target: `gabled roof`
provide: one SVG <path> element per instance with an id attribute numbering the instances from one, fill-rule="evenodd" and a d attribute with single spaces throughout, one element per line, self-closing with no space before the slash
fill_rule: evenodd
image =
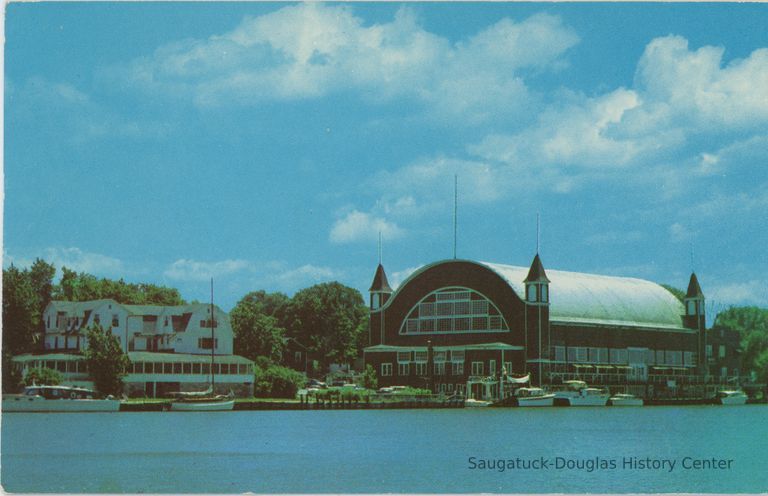
<path id="1" fill-rule="evenodd" d="M 695 273 L 692 273 L 690 279 L 686 295 L 686 298 L 703 298 L 704 296 Z"/>
<path id="2" fill-rule="evenodd" d="M 524 281 L 525 283 L 532 282 L 550 282 L 547 276 L 542 263 L 540 259 L 539 254 L 537 253 L 531 265 L 530 269 L 526 278 Z"/>
<path id="3" fill-rule="evenodd" d="M 372 284 L 369 290 L 371 292 L 386 292 L 391 293 L 392 291 L 391 287 L 389 286 L 387 278 L 382 264 L 379 264 L 376 271 Z"/>

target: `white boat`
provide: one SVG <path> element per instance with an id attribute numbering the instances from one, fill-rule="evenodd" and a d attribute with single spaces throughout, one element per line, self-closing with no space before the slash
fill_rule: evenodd
<path id="1" fill-rule="evenodd" d="M 517 400 L 518 406 L 523 407 L 552 406 L 555 398 L 555 394 L 547 393 L 542 389 L 533 387 L 534 388 L 520 388 L 515 391 L 515 396 Z"/>
<path id="2" fill-rule="evenodd" d="M 590 388 L 584 381 L 574 380 L 563 382 L 568 389 L 555 392 L 555 399 L 565 400 L 569 406 L 606 406 L 610 395 L 604 389 L 598 388 Z"/>
<path id="3" fill-rule="evenodd" d="M 217 327 L 214 310 L 213 299 L 213 279 L 211 279 L 211 301 L 210 305 L 211 351 L 211 378 L 208 389 L 204 391 L 190 392 L 177 392 L 171 394 L 176 398 L 171 402 L 170 411 L 231 411 L 234 407 L 234 395 L 231 389 L 229 395 L 214 395 L 215 373 L 215 356 L 213 343 L 215 343 L 214 329 Z"/>
<path id="4" fill-rule="evenodd" d="M 718 392 L 716 398 L 719 403 L 723 405 L 744 405 L 748 398 L 744 392 L 740 390 L 726 390 Z"/>
<path id="5" fill-rule="evenodd" d="M 610 398 L 610 404 L 613 406 L 643 406 L 644 402 L 643 399 L 638 397 L 631 394 L 618 393 Z"/>
<path id="6" fill-rule="evenodd" d="M 120 407 L 120 400 L 112 397 L 100 398 L 91 390 L 77 387 L 63 386 L 31 385 L 25 388 L 22 394 L 7 394 L 2 397 L 2 413 L 19 412 L 118 412 Z"/>
<path id="7" fill-rule="evenodd" d="M 228 396 L 220 395 L 215 397 L 199 398 L 184 398 L 171 403 L 171 411 L 229 411 L 233 410 L 235 400 Z"/>
<path id="8" fill-rule="evenodd" d="M 482 400 L 478 400 L 471 398 L 467 398 L 464 403 L 464 406 L 470 408 L 483 407 L 487 407 L 491 405 L 493 403 L 490 401 Z"/>

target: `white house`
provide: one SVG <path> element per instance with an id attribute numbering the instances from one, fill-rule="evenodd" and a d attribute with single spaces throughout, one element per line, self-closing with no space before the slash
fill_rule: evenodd
<path id="1" fill-rule="evenodd" d="M 212 305 L 194 304 L 175 306 L 139 305 L 123 305 L 109 298 L 84 302 L 51 301 L 43 313 L 44 332 L 42 338 L 44 354 L 27 354 L 14 357 L 14 361 L 24 374 L 31 368 L 44 367 L 60 370 L 69 384 L 92 386 L 81 354 L 88 346 L 86 329 L 97 323 L 117 337 L 123 350 L 127 352 L 132 364 L 125 381 L 127 394 L 134 395 L 158 396 L 171 391 L 188 391 L 205 389 L 213 377 L 217 392 L 235 391 L 239 395 L 253 395 L 253 362 L 243 357 L 233 355 L 233 334 L 228 314 L 214 305 L 211 319 Z"/>

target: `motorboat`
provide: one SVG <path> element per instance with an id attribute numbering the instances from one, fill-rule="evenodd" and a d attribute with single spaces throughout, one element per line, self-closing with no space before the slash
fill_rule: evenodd
<path id="1" fill-rule="evenodd" d="M 229 395 L 217 395 L 210 397 L 194 397 L 180 398 L 171 402 L 170 411 L 229 411 L 233 410 L 235 401 L 233 397 Z"/>
<path id="2" fill-rule="evenodd" d="M 519 407 L 553 406 L 555 394 L 550 393 L 546 393 L 543 389 L 534 387 L 529 388 L 526 387 L 520 388 L 515 391 L 515 397 Z"/>
<path id="3" fill-rule="evenodd" d="M 469 398 L 464 401 L 464 406 L 467 408 L 488 407 L 493 403 L 490 401 L 484 400 L 480 400 Z"/>
<path id="4" fill-rule="evenodd" d="M 2 413 L 19 412 L 40 412 L 44 413 L 59 412 L 117 412 L 120 408 L 120 400 L 110 396 L 101 399 L 94 391 L 84 388 L 69 386 L 60 386 L 34 385 L 26 386 L 22 394 L 5 394 L 2 398 Z"/>
<path id="5" fill-rule="evenodd" d="M 722 405 L 744 405 L 747 401 L 748 397 L 743 391 L 739 390 L 724 390 L 718 392 L 716 396 L 717 402 Z"/>
<path id="6" fill-rule="evenodd" d="M 606 406 L 610 396 L 606 390 L 599 388 L 588 387 L 584 381 L 576 380 L 572 380 L 563 382 L 567 389 L 555 392 L 555 401 L 559 400 L 566 403 L 570 406 Z"/>
<path id="7" fill-rule="evenodd" d="M 610 402 L 611 406 L 643 406 L 644 402 L 643 399 L 631 394 L 619 393 L 610 398 Z"/>

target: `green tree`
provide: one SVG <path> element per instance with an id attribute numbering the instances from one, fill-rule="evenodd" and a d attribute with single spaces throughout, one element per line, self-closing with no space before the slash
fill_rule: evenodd
<path id="1" fill-rule="evenodd" d="M 367 364 L 362 376 L 362 386 L 368 389 L 377 389 L 378 387 L 377 375 L 374 368 L 369 364 Z"/>
<path id="2" fill-rule="evenodd" d="M 289 328 L 289 335 L 308 348 L 311 357 L 318 360 L 324 369 L 331 363 L 346 363 L 354 359 L 359 353 L 360 335 L 366 331 L 368 310 L 359 291 L 336 282 L 315 285 L 297 292 L 286 309 L 286 318 Z"/>
<path id="3" fill-rule="evenodd" d="M 29 370 L 24 378 L 24 385 L 30 385 L 34 384 L 41 385 L 59 385 L 63 380 L 63 375 L 58 371 L 53 369 L 42 367 L 44 368 L 36 368 Z"/>
<path id="4" fill-rule="evenodd" d="M 740 338 L 740 342 L 742 350 L 741 359 L 741 370 L 756 373 L 760 382 L 768 382 L 768 309 L 751 306 L 745 307 L 732 307 L 718 314 L 711 330 L 716 331 L 721 329 L 738 331 Z"/>
<path id="5" fill-rule="evenodd" d="M 256 293 L 251 293 L 238 302 L 230 314 L 234 338 L 234 353 L 253 360 L 260 356 L 264 356 L 275 362 L 280 362 L 286 347 L 285 340 L 285 330 L 278 326 L 277 319 L 271 315 L 264 313 L 265 307 L 258 299 L 251 297 Z"/>
<path id="6" fill-rule="evenodd" d="M 40 315 L 37 306 L 37 296 L 31 283 L 28 270 L 22 271 L 12 265 L 7 269 L 3 269 L 3 300 L 2 321 L 3 325 L 2 340 L 3 350 L 11 355 L 15 355 L 31 351 L 35 340 L 35 333 Z"/>
<path id="7" fill-rule="evenodd" d="M 122 351 L 118 338 L 111 333 L 111 329 L 106 331 L 98 324 L 87 328 L 87 338 L 88 346 L 84 354 L 89 373 L 94 382 L 97 390 L 104 394 L 121 395 L 123 388 L 123 378 L 127 373 L 130 363 L 128 356 Z"/>
<path id="8" fill-rule="evenodd" d="M 62 277 L 59 284 L 55 289 L 54 294 L 55 299 L 70 301 L 84 301 L 109 298 L 123 304 L 146 305 L 144 304 L 173 306 L 185 304 L 177 289 L 145 283 L 126 283 L 123 279 L 113 280 L 104 278 L 99 279 L 88 273 L 78 273 L 62 266 Z"/>
<path id="9" fill-rule="evenodd" d="M 282 398 L 294 398 L 299 388 L 303 387 L 306 381 L 304 375 L 292 369 L 272 363 L 263 357 L 256 360 L 254 379 L 254 396 L 259 397 Z"/>
<path id="10" fill-rule="evenodd" d="M 681 302 L 683 302 L 686 294 L 686 292 L 676 287 L 670 285 L 664 284 L 660 285 L 671 293 Z"/>

